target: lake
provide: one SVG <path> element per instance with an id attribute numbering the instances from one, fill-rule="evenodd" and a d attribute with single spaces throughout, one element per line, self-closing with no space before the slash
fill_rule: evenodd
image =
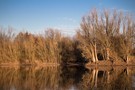
<path id="1" fill-rule="evenodd" d="M 87 68 L 80 66 L 72 66 L 68 67 L 68 66 L 63 67 L 59 66 L 47 67 L 38 67 L 27 66 L 23 67 L 0 67 L 0 90 L 135 90 L 135 67 L 125 67 L 121 66 L 111 67 L 104 66 L 96 67 L 87 67 Z"/>

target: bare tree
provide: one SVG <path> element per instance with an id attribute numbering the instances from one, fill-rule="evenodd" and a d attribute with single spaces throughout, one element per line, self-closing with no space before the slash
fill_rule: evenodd
<path id="1" fill-rule="evenodd" d="M 97 23 L 98 19 L 98 15 L 96 10 L 94 10 L 89 14 L 91 15 L 85 16 L 83 17 L 81 25 L 81 30 L 77 32 L 77 36 L 80 42 L 80 48 L 81 48 L 83 53 L 82 53 L 84 57 L 94 62 L 98 62 L 97 53 L 97 43 L 96 38 L 97 38 L 96 34 L 96 30 L 98 27 L 98 21 Z"/>
<path id="2" fill-rule="evenodd" d="M 88 15 L 83 17 L 82 20 L 81 24 L 81 28 L 77 33 L 78 41 L 80 42 L 80 46 L 79 47 L 82 51 L 82 55 L 87 59 L 91 60 L 94 62 L 98 62 L 98 59 L 97 54 L 104 51 L 103 55 L 105 60 L 109 60 L 114 59 L 111 61 L 117 60 L 120 54 L 120 50 L 122 54 L 123 52 L 123 56 L 121 55 L 127 61 L 128 61 L 131 50 L 133 50 L 134 44 L 134 39 L 135 25 L 130 16 L 126 15 L 119 11 L 115 10 L 111 12 L 108 11 L 110 10 L 104 10 L 104 12 L 100 12 L 95 9 L 88 14 Z M 118 48 L 120 49 L 117 49 Z"/>
<path id="3" fill-rule="evenodd" d="M 129 62 L 132 51 L 134 48 L 134 44 L 135 40 L 134 42 L 134 37 L 135 33 L 134 35 L 135 29 L 135 23 L 132 21 L 131 16 L 125 16 L 123 22 L 122 26 L 123 26 L 122 30 L 122 34 L 120 38 L 120 43 L 119 41 L 121 50 L 122 57 L 128 64 Z"/>

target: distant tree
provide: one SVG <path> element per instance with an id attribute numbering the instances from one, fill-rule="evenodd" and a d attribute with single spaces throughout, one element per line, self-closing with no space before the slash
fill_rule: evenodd
<path id="1" fill-rule="evenodd" d="M 75 51 L 75 49 L 73 41 L 74 42 L 70 37 L 63 37 L 61 40 L 61 53 L 60 53 L 62 57 L 61 60 L 62 58 L 62 62 L 63 64 L 74 63 L 76 62 L 75 53 L 74 49 Z"/>

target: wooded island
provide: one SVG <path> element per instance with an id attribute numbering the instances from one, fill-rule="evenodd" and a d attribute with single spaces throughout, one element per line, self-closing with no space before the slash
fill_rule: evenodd
<path id="1" fill-rule="evenodd" d="M 113 11 L 105 10 L 102 12 L 95 9 L 92 10 L 92 11 L 83 17 L 82 16 L 82 20 L 80 24 L 80 28 L 76 31 L 76 35 L 72 37 L 65 36 L 61 34 L 59 30 L 51 29 L 51 28 L 46 30 L 43 34 L 32 34 L 28 32 L 21 32 L 17 34 L 13 33 L 13 28 L 3 29 L 5 28 L 0 28 L 0 65 L 135 65 L 135 25 L 134 18 L 129 14 L 125 13 L 115 10 Z"/>

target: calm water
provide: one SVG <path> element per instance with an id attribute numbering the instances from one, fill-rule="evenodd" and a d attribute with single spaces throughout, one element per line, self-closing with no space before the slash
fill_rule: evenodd
<path id="1" fill-rule="evenodd" d="M 135 90 L 135 67 L 120 67 L 116 66 L 118 67 L 102 67 L 94 68 L 96 67 L 91 67 L 87 69 L 83 67 L 43 67 L 45 68 L 37 67 L 25 67 L 17 68 L 1 67 L 0 70 L 0 90 Z"/>

